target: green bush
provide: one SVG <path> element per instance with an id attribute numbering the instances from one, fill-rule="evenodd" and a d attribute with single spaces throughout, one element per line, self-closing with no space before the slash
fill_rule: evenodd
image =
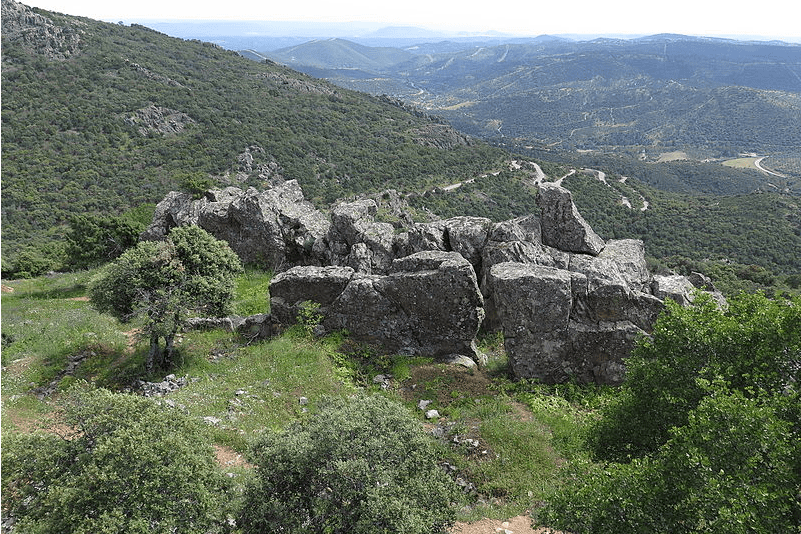
<path id="1" fill-rule="evenodd" d="M 579 534 L 702 533 L 726 534 L 745 533 L 801 533 L 801 475 L 799 471 L 799 453 L 798 428 L 782 418 L 773 402 L 762 398 L 748 398 L 740 392 L 728 390 L 723 383 L 700 382 L 707 395 L 689 415 L 687 424 L 670 430 L 671 438 L 652 456 L 636 459 L 630 463 L 589 467 L 585 465 L 571 471 L 572 480 L 549 498 L 548 506 L 538 514 L 538 522 Z"/>
<path id="2" fill-rule="evenodd" d="M 113 217 L 85 214 L 73 215 L 70 224 L 70 229 L 66 236 L 67 243 L 66 252 L 68 265 L 75 268 L 86 268 L 93 267 L 112 260 L 118 257 L 127 249 L 135 245 L 138 241 L 140 234 L 147 226 L 139 222 L 122 217 Z"/>
<path id="3" fill-rule="evenodd" d="M 256 477 L 246 490 L 244 507 L 238 523 L 246 533 L 270 532 L 376 534 L 383 533 L 430 534 L 444 531 L 455 519 L 454 503 L 458 498 L 457 486 L 438 465 L 431 440 L 422 430 L 419 423 L 402 406 L 383 397 L 362 395 L 344 399 L 330 399 L 324 402 L 317 413 L 282 432 L 271 432 L 255 445 L 253 453 L 258 469 Z"/>
<path id="4" fill-rule="evenodd" d="M 617 398 L 607 406 L 592 432 L 592 447 L 597 457 L 604 460 L 621 461 L 651 453 L 668 440 L 670 428 L 685 425 L 689 414 L 707 394 L 696 378 L 712 381 L 722 376 L 728 386 L 750 397 L 762 392 L 773 395 L 801 379 L 799 364 L 801 349 L 801 297 L 787 302 L 781 299 L 771 300 L 760 294 L 741 295 L 730 300 L 726 309 L 721 309 L 706 295 L 699 295 L 693 305 L 683 308 L 668 299 L 666 312 L 662 314 L 656 323 L 652 337 L 641 342 L 627 362 L 627 378 Z"/>
<path id="5" fill-rule="evenodd" d="M 590 441 L 596 457 L 617 463 L 576 465 L 568 473 L 565 485 L 551 496 L 537 518 L 544 524 L 579 534 L 629 533 L 800 533 L 801 518 L 801 393 L 798 387 L 801 371 L 801 300 L 770 300 L 759 294 L 733 298 L 726 309 L 719 309 L 709 300 L 701 297 L 688 309 L 671 304 L 657 322 L 652 338 L 641 343 L 628 363 L 630 368 L 617 400 L 601 411 L 602 416 L 590 432 Z"/>
<path id="6" fill-rule="evenodd" d="M 197 423 L 176 410 L 163 407 L 149 399 L 101 390 L 76 389 L 71 391 L 65 408 L 61 413 L 56 433 L 15 434 L 4 436 L 2 482 L 4 509 L 17 520 L 15 531 L 30 533 L 192 533 L 221 531 L 228 489 L 227 481 L 216 465 L 213 450 L 204 440 Z"/>

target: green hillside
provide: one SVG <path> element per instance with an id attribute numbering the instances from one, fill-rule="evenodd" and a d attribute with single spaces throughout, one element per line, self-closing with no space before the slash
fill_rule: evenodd
<path id="1" fill-rule="evenodd" d="M 397 187 L 413 188 L 457 180 L 491 168 L 504 156 L 502 151 L 469 140 L 438 121 L 410 113 L 386 100 L 348 91 L 277 65 L 251 61 L 211 44 L 175 39 L 140 26 L 122 26 L 34 10 L 30 17 L 21 4 L 3 1 L 2 112 L 2 185 L 3 261 L 7 266 L 22 249 L 59 240 L 72 213 L 117 214 L 141 204 L 156 202 L 188 177 L 211 177 L 218 185 L 259 185 L 276 176 L 300 181 L 306 196 L 322 206 L 342 196 Z"/>

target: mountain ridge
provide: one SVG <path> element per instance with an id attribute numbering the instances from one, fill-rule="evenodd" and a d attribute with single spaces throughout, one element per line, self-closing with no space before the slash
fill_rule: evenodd
<path id="1" fill-rule="evenodd" d="M 354 71 L 344 71 L 318 60 L 309 68 L 295 56 L 291 66 L 341 85 L 376 94 L 388 93 L 442 116 L 464 131 L 485 138 L 521 138 L 571 149 L 638 147 L 648 150 L 675 145 L 704 148 L 710 156 L 749 151 L 768 153 L 801 147 L 801 134 L 796 126 L 801 120 L 798 95 L 801 91 L 801 46 L 796 44 L 737 41 L 719 38 L 702 38 L 673 34 L 662 34 L 634 39 L 601 39 L 585 42 L 559 40 L 456 47 L 451 43 L 420 48 L 405 62 L 377 61 L 371 66 L 362 61 Z M 301 44 L 306 56 L 324 57 L 324 42 Z M 287 63 L 290 59 L 279 50 L 270 55 L 275 61 Z M 700 108 L 707 101 L 718 109 Z M 694 133 L 701 125 L 703 139 Z M 369 49 L 359 48 L 361 55 L 369 54 Z M 748 139 L 741 133 L 751 130 Z"/>

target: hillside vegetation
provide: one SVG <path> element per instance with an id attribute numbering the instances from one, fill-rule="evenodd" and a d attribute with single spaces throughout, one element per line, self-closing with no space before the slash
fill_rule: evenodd
<path id="1" fill-rule="evenodd" d="M 657 325 L 655 336 L 636 351 L 636 379 L 618 390 L 569 384 L 549 386 L 510 378 L 502 341 L 493 335 L 480 342 L 490 361 L 484 369 L 470 370 L 421 358 L 390 354 L 349 341 L 345 332 L 322 339 L 312 339 L 313 317 L 272 340 L 257 341 L 221 330 L 184 331 L 177 340 L 173 367 L 147 374 L 147 340 L 136 337 L 141 322 L 123 323 L 95 311 L 85 289 L 94 271 L 9 282 L 3 286 L 2 416 L 3 446 L 3 515 L 36 532 L 121 529 L 127 532 L 208 532 L 251 533 L 290 521 L 289 532 L 376 532 L 369 527 L 380 523 L 382 532 L 444 532 L 423 525 L 533 514 L 540 525 L 560 527 L 570 532 L 705 532 L 728 534 L 736 524 L 758 531 L 792 531 L 801 513 L 797 495 L 799 430 L 798 396 L 799 302 L 740 296 L 725 313 L 706 298 L 687 310 L 673 305 Z M 239 276 L 233 311 L 267 308 L 263 294 L 271 274 L 252 270 Z M 370 446 L 354 456 L 348 435 L 362 436 L 382 447 L 381 457 L 372 456 Z M 438 411 L 438 419 L 426 419 L 420 406 Z M 405 494 L 424 497 L 425 507 Z M 273 499 L 275 487 L 288 499 Z"/>
<path id="2" fill-rule="evenodd" d="M 128 27 L 27 9 L 9 0 L 3 0 L 2 124 L 4 264 L 13 264 L 15 257 L 29 245 L 52 252 L 52 242 L 61 238 L 72 213 L 118 214 L 139 204 L 156 202 L 190 176 L 211 177 L 218 185 L 263 186 L 272 178 L 298 179 L 307 197 L 323 205 L 343 196 L 395 187 L 416 187 L 458 180 L 493 167 L 504 155 L 500 150 L 471 141 L 442 123 L 403 109 L 388 101 L 349 91 L 276 65 L 256 63 L 212 44 L 175 39 L 140 26 Z M 47 37 L 40 42 L 29 37 L 40 33 Z"/>
<path id="3" fill-rule="evenodd" d="M 401 62 L 381 48 L 367 49 L 354 43 L 320 40 L 264 54 L 301 70 L 312 68 L 314 73 L 340 85 L 374 93 L 395 95 L 443 116 L 464 131 L 483 137 L 520 138 L 566 149 L 645 150 L 656 160 L 659 154 L 682 146 L 703 152 L 705 158 L 736 155 L 739 151 L 770 153 L 798 152 L 801 140 L 797 125 L 801 116 L 801 46 L 775 42 L 750 42 L 671 35 L 658 35 L 634 39 L 597 39 L 589 42 L 553 38 L 504 43 L 443 43 L 404 48 L 408 58 Z"/>
<path id="4" fill-rule="evenodd" d="M 84 267 L 115 254 L 148 223 L 154 204 L 169 190 L 180 189 L 198 192 L 212 186 L 267 187 L 274 180 L 298 179 L 305 195 L 323 210 L 337 199 L 396 189 L 407 195 L 420 216 L 485 215 L 498 221 L 536 211 L 530 171 L 511 167 L 509 150 L 540 163 L 551 181 L 586 167 L 609 173 L 615 193 L 584 175 L 567 180 L 584 215 L 606 238 L 643 238 L 649 255 L 674 267 L 700 269 L 705 260 L 734 262 L 734 267 L 705 266 L 707 272 L 731 278 L 739 289 L 740 275 L 761 279 L 762 286 L 792 288 L 796 281 L 777 278 L 797 275 L 801 251 L 798 205 L 791 195 L 798 190 L 798 180 L 792 178 L 793 158 L 769 158 L 788 178 L 769 177 L 758 171 L 690 161 L 655 163 L 594 152 L 565 152 L 504 137 L 496 148 L 458 133 L 443 122 L 396 100 L 353 92 L 268 62 L 254 62 L 207 43 L 175 39 L 140 26 L 127 27 L 28 9 L 9 0 L 3 3 L 3 276 L 24 276 L 56 269 Z M 575 44 L 548 39 L 510 48 L 503 62 L 490 48 L 469 60 L 475 69 L 494 56 L 496 68 Z M 366 62 L 380 65 L 398 61 L 396 52 L 333 41 L 317 42 L 332 52 L 322 58 L 353 70 L 345 58 L 358 52 Z M 458 42 L 415 48 L 416 54 L 447 49 L 453 54 Z M 636 204 L 642 196 L 649 210 L 627 209 L 620 203 L 623 195 Z M 770 45 L 765 51 L 780 50 L 789 63 L 795 48 Z M 471 180 L 467 186 L 442 195 L 430 192 Z M 770 192 L 757 198 L 749 194 L 756 190 Z M 36 41 L 37 32 L 52 38 Z"/>

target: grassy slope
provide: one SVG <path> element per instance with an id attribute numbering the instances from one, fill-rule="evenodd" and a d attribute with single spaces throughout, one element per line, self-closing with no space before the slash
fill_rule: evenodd
<path id="1" fill-rule="evenodd" d="M 293 331 L 271 341 L 248 343 L 224 331 L 184 332 L 180 342 L 181 359 L 172 373 L 190 378 L 190 384 L 164 399 L 198 418 L 208 418 L 208 438 L 218 449 L 222 468 L 243 481 L 250 471 L 243 459 L 250 442 L 262 433 L 282 427 L 305 413 L 324 395 L 345 395 L 359 388 L 400 399 L 424 421 L 423 413 L 416 407 L 419 400 L 430 400 L 443 416 L 435 423 L 445 437 L 438 444 L 442 456 L 473 489 L 467 496 L 461 519 L 470 520 L 484 516 L 504 518 L 530 511 L 558 481 L 558 467 L 579 453 L 582 422 L 603 397 L 603 392 L 566 387 L 550 388 L 509 381 L 501 340 L 487 338 L 481 348 L 490 355 L 490 367 L 477 372 L 424 360 L 380 354 L 337 337 L 315 341 Z M 59 405 L 60 391 L 79 378 L 122 391 L 137 378 L 161 380 L 164 375 L 143 376 L 146 342 L 138 342 L 131 332 L 136 325 L 121 324 L 92 310 L 84 291 L 91 272 L 8 282 L 2 297 L 3 337 L 2 434 L 47 427 L 51 414 Z M 250 272 L 240 278 L 237 311 L 261 307 L 265 295 L 259 290 L 269 279 L 269 274 Z M 390 387 L 385 390 L 371 380 L 378 373 L 394 375 Z M 69 374 L 63 372 L 77 354 L 86 355 Z M 39 399 L 40 388 L 50 384 L 53 392 Z"/>

